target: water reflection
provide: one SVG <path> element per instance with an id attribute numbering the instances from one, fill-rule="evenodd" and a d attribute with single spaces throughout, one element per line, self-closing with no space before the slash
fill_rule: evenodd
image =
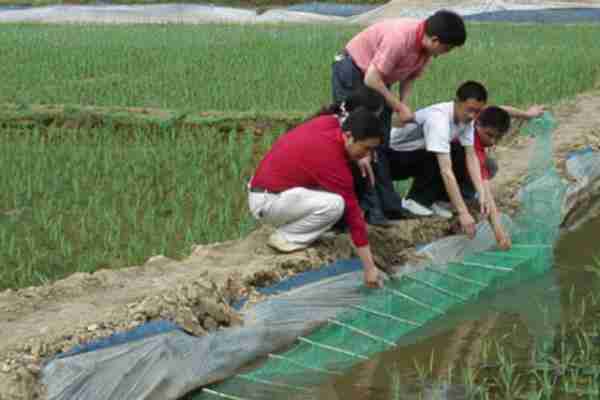
<path id="1" fill-rule="evenodd" d="M 576 314 L 583 297 L 599 288 L 599 278 L 583 268 L 593 263 L 593 257 L 598 254 L 597 239 L 600 228 L 600 219 L 597 218 L 580 227 L 577 231 L 564 235 L 557 245 L 555 252 L 555 267 L 539 278 L 523 282 L 512 288 L 498 292 L 484 294 L 476 303 L 458 307 L 449 314 L 402 338 L 397 349 L 380 354 L 366 362 L 357 365 L 342 377 L 329 380 L 320 386 L 317 398 L 325 400 L 430 399 L 462 399 L 467 397 L 466 388 L 461 385 L 432 384 L 432 378 L 442 381 L 450 375 L 461 373 L 461 367 L 482 364 L 486 344 L 492 339 L 511 349 L 519 358 L 512 361 L 527 363 L 538 363 L 553 350 L 553 344 L 562 324 L 568 324 L 570 319 Z"/>

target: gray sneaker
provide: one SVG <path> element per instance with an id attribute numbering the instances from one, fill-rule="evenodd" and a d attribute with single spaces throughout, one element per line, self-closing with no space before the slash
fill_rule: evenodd
<path id="1" fill-rule="evenodd" d="M 435 202 L 432 206 L 432 211 L 438 216 L 445 219 L 450 219 L 453 217 L 453 213 L 449 207 L 443 202 Z"/>
<path id="2" fill-rule="evenodd" d="M 426 207 L 411 199 L 402 198 L 402 207 L 410 213 L 416 216 L 424 217 L 433 215 L 433 211 Z"/>
<path id="3" fill-rule="evenodd" d="M 306 244 L 302 244 L 290 242 L 287 240 L 280 234 L 277 231 L 270 235 L 267 243 L 269 246 L 280 252 L 285 253 L 289 253 L 301 250 L 306 248 L 309 246 Z"/>

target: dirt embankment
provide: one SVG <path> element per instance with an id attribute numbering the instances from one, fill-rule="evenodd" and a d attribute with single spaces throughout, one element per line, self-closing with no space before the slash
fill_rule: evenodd
<path id="1" fill-rule="evenodd" d="M 115 271 L 105 270 L 90 274 L 77 274 L 47 286 L 5 291 L 0 294 L 0 399 L 30 399 L 43 397 L 43 388 L 37 384 L 41 362 L 46 358 L 80 343 L 132 328 L 146 321 L 164 318 L 175 321 L 191 333 L 199 335 L 222 327 L 240 323 L 239 317 L 228 305 L 230 301 L 246 294 L 255 295 L 254 289 L 278 280 L 287 275 L 313 268 L 337 259 L 353 257 L 353 251 L 347 234 L 325 239 L 308 249 L 291 255 L 278 255 L 265 245 L 270 229 L 264 226 L 242 240 L 195 247 L 189 257 L 182 261 L 174 261 L 161 256 L 152 257 L 143 265 Z M 560 125 L 555 134 L 555 153 L 559 169 L 563 169 L 566 152 L 589 145 L 600 151 L 600 90 L 579 95 L 576 100 L 557 107 L 552 111 Z M 437 219 L 405 220 L 392 228 L 370 228 L 370 240 L 379 265 L 383 268 L 403 263 L 411 255 L 415 244 L 430 241 L 448 234 L 451 228 L 447 221 Z M 496 149 L 500 172 L 494 181 L 499 202 L 505 211 L 513 210 L 516 205 L 514 198 L 520 183 L 526 175 L 532 141 L 517 134 Z"/>

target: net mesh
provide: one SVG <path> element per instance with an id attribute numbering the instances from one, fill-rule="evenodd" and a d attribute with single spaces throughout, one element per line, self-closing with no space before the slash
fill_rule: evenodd
<path id="1" fill-rule="evenodd" d="M 400 338 L 448 312 L 453 307 L 473 300 L 485 291 L 503 288 L 540 275 L 552 266 L 553 247 L 560 226 L 562 201 L 565 188 L 553 165 L 552 144 L 552 131 L 556 124 L 549 113 L 530 122 L 525 133 L 535 138 L 527 177 L 520 195 L 521 209 L 509 226 L 514 244 L 509 251 L 490 250 L 461 253 L 460 259 L 440 264 L 433 263 L 386 282 L 384 288 L 379 290 L 365 290 L 364 300 L 360 304 L 351 306 L 307 336 L 299 338 L 293 347 L 279 354 L 270 354 L 259 367 L 207 388 L 192 398 L 200 400 L 220 398 L 239 399 L 315 398 L 315 384 L 379 353 L 394 347 Z"/>

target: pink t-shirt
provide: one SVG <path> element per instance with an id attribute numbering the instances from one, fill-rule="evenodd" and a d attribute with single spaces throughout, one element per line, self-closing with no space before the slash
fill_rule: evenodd
<path id="1" fill-rule="evenodd" d="M 360 69 L 365 74 L 370 64 L 374 64 L 382 76 L 384 83 L 390 85 L 397 82 L 411 81 L 420 76 L 430 60 L 430 56 L 425 52 L 422 46 L 422 40 L 424 35 L 425 21 L 406 18 L 397 19 L 385 20 L 372 25 L 355 36 L 346 46 L 346 50 Z"/>

